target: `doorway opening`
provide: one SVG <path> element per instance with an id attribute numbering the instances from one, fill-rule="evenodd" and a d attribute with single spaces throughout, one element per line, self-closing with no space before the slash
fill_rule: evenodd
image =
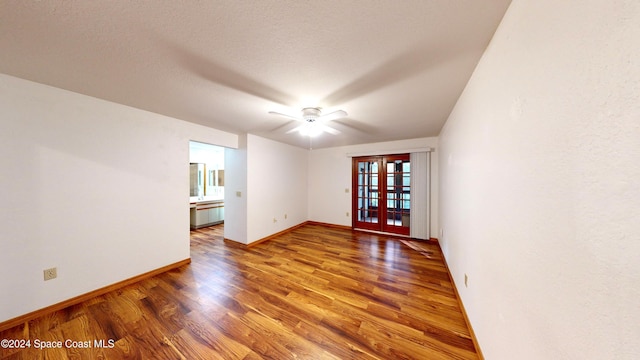
<path id="1" fill-rule="evenodd" d="M 404 235 L 410 235 L 411 183 L 411 166 L 409 154 L 360 157 L 353 158 L 352 172 L 353 186 L 353 228 L 364 229 Z"/>
<path id="2" fill-rule="evenodd" d="M 189 146 L 190 178 L 190 229 L 196 229 L 222 223 L 224 222 L 224 160 L 225 148 L 200 142 L 190 141 Z"/>

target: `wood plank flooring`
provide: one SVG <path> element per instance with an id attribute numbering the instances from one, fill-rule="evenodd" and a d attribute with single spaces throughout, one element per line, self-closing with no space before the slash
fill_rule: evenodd
<path id="1" fill-rule="evenodd" d="M 31 349 L 0 349 L 0 359 L 425 359 L 478 359 L 444 264 L 438 245 L 309 224 L 248 249 L 223 239 L 223 225 L 191 231 L 193 263 L 37 319 L 0 333 L 0 339 L 31 340 Z M 63 349 L 34 349 L 34 341 L 67 341 L 90 342 L 91 348 L 76 348 L 63 343 Z M 105 346 L 97 347 L 96 340 L 103 340 Z"/>

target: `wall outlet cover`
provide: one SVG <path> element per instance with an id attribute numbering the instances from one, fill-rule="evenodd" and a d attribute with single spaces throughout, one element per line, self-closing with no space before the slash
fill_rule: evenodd
<path id="1" fill-rule="evenodd" d="M 44 277 L 44 281 L 49 281 L 47 280 L 55 279 L 57 276 L 57 268 L 53 267 L 55 268 L 45 269 L 43 272 Z"/>

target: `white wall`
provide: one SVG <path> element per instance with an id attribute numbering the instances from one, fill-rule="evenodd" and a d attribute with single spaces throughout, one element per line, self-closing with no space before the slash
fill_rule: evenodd
<path id="1" fill-rule="evenodd" d="M 640 148 L 640 2 L 596 0 L 582 1 L 524 0 L 513 2 L 446 124 L 440 136 L 441 222 L 444 232 L 441 245 L 486 359 L 638 359 L 640 350 Z M 468 288 L 464 284 L 464 273 L 469 274 Z"/>
<path id="2" fill-rule="evenodd" d="M 431 201 L 431 237 L 438 237 L 438 159 L 437 152 L 438 138 L 419 138 L 406 140 L 338 147 L 322 149 L 315 149 L 309 152 L 309 220 L 345 226 L 352 226 L 351 216 L 352 208 L 351 194 L 352 180 L 352 158 L 346 155 L 350 153 L 364 154 L 369 153 L 379 154 L 381 152 L 430 147 L 437 150 L 431 156 Z M 345 189 L 349 189 L 349 193 L 345 193 Z M 345 216 L 348 211 L 349 216 Z"/>
<path id="3" fill-rule="evenodd" d="M 4 321 L 125 279 L 189 258 L 189 139 L 231 147 L 237 147 L 237 136 L 170 118 L 0 74 L 0 199 L 0 321 Z M 58 267 L 58 278 L 44 283 L 42 270 L 51 267 Z"/>
<path id="4" fill-rule="evenodd" d="M 247 189 L 247 134 L 238 135 L 238 149 L 225 149 L 225 215 L 224 238 L 242 243 L 247 245 L 247 198 L 248 194 Z"/>
<path id="5" fill-rule="evenodd" d="M 307 150 L 248 134 L 247 139 L 247 215 L 248 221 L 247 244 L 304 222 L 308 219 L 307 206 Z"/>

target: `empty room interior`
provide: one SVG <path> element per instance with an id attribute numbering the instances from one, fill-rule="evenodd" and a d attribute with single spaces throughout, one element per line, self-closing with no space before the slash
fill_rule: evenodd
<path id="1" fill-rule="evenodd" d="M 221 1 L 149 2 L 50 1 L 0 1 L 0 150 L 2 154 L 0 236 L 0 359 L 72 358 L 279 359 L 640 359 L 640 2 L 595 0 Z"/>

